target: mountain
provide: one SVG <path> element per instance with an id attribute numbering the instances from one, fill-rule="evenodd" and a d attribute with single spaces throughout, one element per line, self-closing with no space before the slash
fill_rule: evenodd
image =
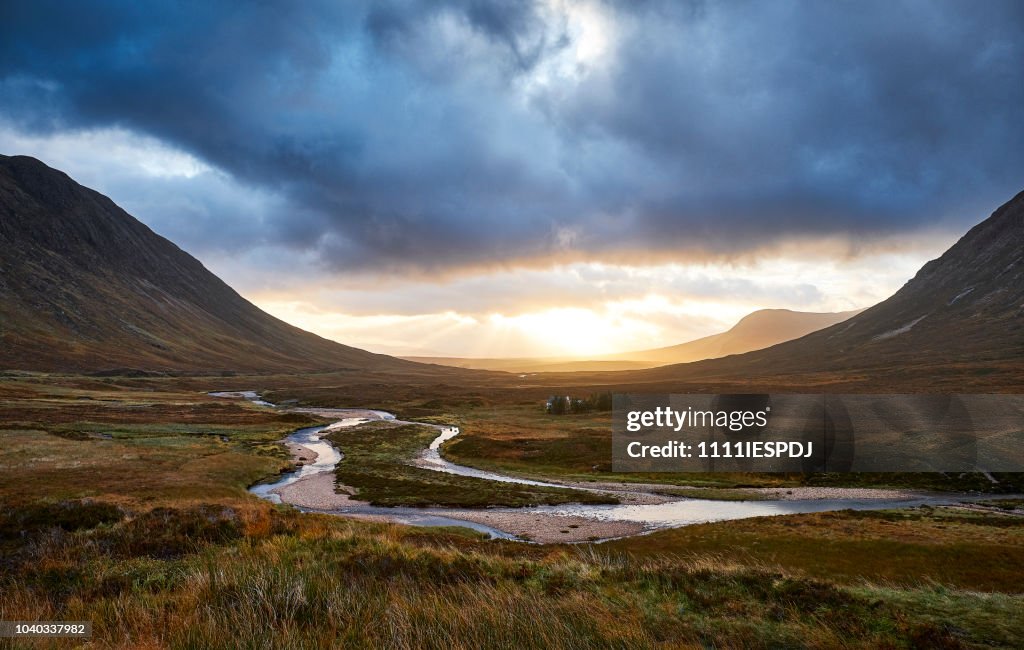
<path id="1" fill-rule="evenodd" d="M 440 372 L 444 370 L 340 345 L 294 327 L 259 310 L 187 254 L 130 216 L 107 198 L 32 158 L 0 156 L 0 369 L 89 372 L 124 369 L 197 371 L 294 372 L 347 369 Z M 599 381 L 672 384 L 727 382 L 782 386 L 861 381 L 869 387 L 906 386 L 956 390 L 968 385 L 1024 389 L 1024 196 L 1022 192 L 970 231 L 939 258 L 930 262 L 894 296 L 840 323 L 765 349 L 690 363 L 618 372 Z M 786 330 L 767 323 L 798 322 L 809 328 L 813 314 L 793 318 L 776 310 L 751 314 L 729 332 L 649 354 L 730 354 L 745 345 L 759 345 Z M 629 360 L 600 359 L 587 369 L 610 369 Z"/>
<path id="2" fill-rule="evenodd" d="M 782 309 L 765 309 L 753 312 L 743 318 L 727 331 L 685 343 L 668 347 L 602 356 L 587 360 L 565 357 L 511 358 L 477 358 L 406 356 L 402 358 L 412 361 L 458 367 L 524 373 L 547 372 L 584 372 L 640 369 L 720 357 L 768 347 L 792 339 L 846 320 L 860 311 L 852 311 L 832 313 L 801 312 Z"/>
<path id="3" fill-rule="evenodd" d="M 801 384 L 815 378 L 818 382 L 845 381 L 857 376 L 886 385 L 956 388 L 975 386 L 1024 389 L 1024 191 L 973 228 L 940 257 L 929 262 L 893 296 L 842 323 L 766 349 L 719 359 L 642 371 L 634 376 L 645 381 L 676 380 L 770 381 L 782 384 L 785 377 L 798 378 Z"/>
<path id="4" fill-rule="evenodd" d="M 105 197 L 29 156 L 0 156 L 0 369 L 88 372 L 121 369 L 207 371 L 303 371 L 345 369 L 402 369 L 415 364 L 335 343 L 299 329 L 273 317 L 248 302 L 195 259 L 155 233 Z"/>
<path id="5" fill-rule="evenodd" d="M 769 347 L 779 343 L 798 338 L 846 320 L 857 314 L 860 310 L 841 312 L 801 312 L 782 309 L 762 309 L 745 316 L 727 331 L 678 345 L 617 355 L 611 358 L 661 365 L 674 364 L 721 357 Z"/>

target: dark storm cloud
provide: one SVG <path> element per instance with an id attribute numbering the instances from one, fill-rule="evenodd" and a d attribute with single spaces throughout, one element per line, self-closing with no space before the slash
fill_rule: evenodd
<path id="1" fill-rule="evenodd" d="M 0 115 L 20 129 L 37 133 L 115 126 L 159 138 L 224 170 L 240 182 L 281 197 L 280 207 L 260 217 L 263 237 L 317 253 L 334 268 L 454 268 L 560 256 L 614 257 L 637 249 L 683 256 L 743 253 L 793 237 L 839 235 L 868 240 L 940 222 L 959 228 L 983 216 L 1024 185 L 1024 10 L 1018 2 L 728 2 L 599 3 L 607 41 L 601 57 L 575 59 L 581 40 L 598 28 L 554 5 L 476 0 L 463 2 L 276 3 L 5 3 L 0 11 Z M 234 214 L 219 236 L 236 239 Z"/>

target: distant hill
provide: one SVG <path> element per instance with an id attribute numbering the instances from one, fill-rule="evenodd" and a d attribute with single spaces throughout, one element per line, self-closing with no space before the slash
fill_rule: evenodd
<path id="1" fill-rule="evenodd" d="M 727 331 L 682 344 L 661 348 L 615 355 L 612 359 L 628 359 L 635 362 L 645 362 L 654 365 L 663 365 L 715 358 L 766 348 L 779 343 L 798 338 L 846 320 L 857 314 L 860 310 L 841 312 L 802 312 L 783 309 L 766 309 L 753 312 L 743 318 Z"/>
<path id="2" fill-rule="evenodd" d="M 517 358 L 473 358 L 408 356 L 402 358 L 413 361 L 458 367 L 524 373 L 547 372 L 584 372 L 640 369 L 720 357 L 755 350 L 800 337 L 812 332 L 846 320 L 860 311 L 830 313 L 802 312 L 781 309 L 767 309 L 752 312 L 727 331 L 685 343 L 668 347 L 603 356 L 588 360 L 557 357 Z"/>
<path id="3" fill-rule="evenodd" d="M 205 268 L 200 262 L 154 232 L 105 197 L 29 156 L 0 156 L 0 369 L 55 371 L 97 371 L 122 369 L 208 371 L 302 371 L 344 369 L 398 369 L 416 367 L 409 362 L 338 344 L 292 326 L 258 309 Z"/>
<path id="4" fill-rule="evenodd" d="M 842 323 L 766 349 L 725 358 L 640 371 L 631 375 L 631 381 L 757 381 L 761 379 L 781 384 L 789 377 L 825 383 L 862 376 L 880 385 L 910 385 L 954 391 L 965 386 L 991 386 L 995 388 L 1024 390 L 1024 191 L 973 228 L 939 258 L 929 262 L 893 296 Z"/>

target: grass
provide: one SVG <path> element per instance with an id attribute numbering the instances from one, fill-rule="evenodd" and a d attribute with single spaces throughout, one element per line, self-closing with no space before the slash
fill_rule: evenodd
<path id="1" fill-rule="evenodd" d="M 1024 611 L 1024 601 L 1021 596 L 996 593 L 983 593 L 955 590 L 939 585 L 914 589 L 901 589 L 874 586 L 849 589 L 851 593 L 867 598 L 888 602 L 902 609 L 917 612 L 919 619 L 958 638 L 983 647 L 1018 647 L 1024 635 L 1021 622 Z"/>
<path id="2" fill-rule="evenodd" d="M 985 643 L 1009 647 L 1021 637 L 1020 596 L 1002 596 L 993 615 L 990 599 L 950 590 L 845 587 L 767 566 L 742 566 L 714 556 L 642 558 L 607 554 L 601 547 L 555 548 L 480 541 L 471 536 L 384 525 L 362 524 L 324 516 L 300 515 L 259 504 L 251 508 L 227 509 L 210 505 L 163 509 L 71 531 L 37 531 L 8 558 L 0 582 L 0 618 L 8 620 L 92 620 L 95 642 L 104 647 L 246 648 L 318 648 L 339 647 L 446 648 L 853 647 L 968 647 Z M 956 605 L 956 627 L 949 626 L 943 615 Z M 999 628 L 983 628 L 986 617 L 998 619 Z"/>
<path id="3" fill-rule="evenodd" d="M 866 582 L 911 588 L 927 584 L 939 584 L 958 589 L 991 592 L 1022 593 L 1021 579 L 1024 574 L 1024 519 L 1014 516 L 972 512 L 954 509 L 924 507 L 911 510 L 831 512 L 748 519 L 725 523 L 688 526 L 601 545 L 609 552 L 622 552 L 638 558 L 660 557 L 666 554 L 716 554 L 724 560 L 743 565 L 757 566 L 766 563 L 819 579 L 850 585 Z"/>
<path id="4" fill-rule="evenodd" d="M 543 413 L 541 402 L 528 404 L 482 405 L 460 405 L 439 419 L 460 426 L 461 435 L 443 447 L 445 457 L 454 462 L 492 471 L 539 478 L 554 477 L 584 481 L 607 481 L 655 483 L 713 488 L 774 487 L 778 488 L 802 486 L 896 488 L 957 492 L 1010 493 L 1024 492 L 1024 474 L 995 474 L 996 484 L 983 474 L 886 473 L 774 474 L 710 473 L 617 473 L 611 471 L 612 443 L 610 414 L 581 414 L 554 416 Z"/>
<path id="5" fill-rule="evenodd" d="M 318 421 L 307 416 L 274 412 L 189 391 L 85 390 L 43 383 L 0 381 L 0 493 L 6 500 L 41 499 L 65 499 L 111 495 L 125 503 L 147 503 L 204 498 L 247 499 L 246 486 L 292 466 L 288 453 L 277 441 L 295 428 Z"/>
<path id="6" fill-rule="evenodd" d="M 919 509 L 911 511 L 818 513 L 699 525 L 595 545 L 549 546 L 488 540 L 464 529 L 423 529 L 308 515 L 256 500 L 245 487 L 289 466 L 276 440 L 311 421 L 234 401 L 209 399 L 204 390 L 259 387 L 279 381 L 295 394 L 297 383 L 334 381 L 332 377 L 102 378 L 28 376 L 0 379 L 0 620 L 92 620 L 95 646 L 107 648 L 317 648 L 340 647 L 449 648 L 623 648 L 678 647 L 1011 648 L 1024 646 L 1024 527 L 1011 498 L 989 510 Z M 449 399 L 430 405 L 407 386 L 389 392 L 397 403 L 375 402 L 387 387 L 372 386 L 360 405 L 390 408 L 419 404 L 421 417 L 462 425 L 467 442 L 492 434 L 503 446 L 495 461 L 531 474 L 534 465 L 552 473 L 563 463 L 581 476 L 610 478 L 585 466 L 598 448 L 597 422 L 562 418 L 536 424 L 525 404 L 503 403 L 495 396 L 457 403 Z M 489 501 L 507 495 L 511 486 L 471 483 L 432 484 L 403 462 L 435 434 L 425 427 L 367 428 L 338 433 L 338 444 L 347 454 L 344 480 L 378 499 L 406 503 L 451 499 Z M 742 477 L 710 477 L 699 493 L 719 497 Z M 67 647 L 44 639 L 17 646 L 5 639 L 0 647 Z M 524 438 L 533 460 L 515 450 Z M 487 429 L 485 422 L 501 420 L 507 429 Z"/>
<path id="7" fill-rule="evenodd" d="M 336 468 L 337 483 L 356 488 L 358 498 L 383 506 L 440 506 L 485 507 L 490 505 L 519 506 L 576 502 L 591 503 L 616 503 L 613 498 L 582 491 L 497 482 L 445 473 L 409 466 L 407 462 L 414 459 L 437 435 L 436 429 L 424 426 L 372 423 L 353 428 L 340 429 L 328 437 L 346 455 Z"/>

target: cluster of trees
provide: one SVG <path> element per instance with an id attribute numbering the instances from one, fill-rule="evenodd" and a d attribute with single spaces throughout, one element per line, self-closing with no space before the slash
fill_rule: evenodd
<path id="1" fill-rule="evenodd" d="M 559 415 L 581 413 L 611 411 L 613 403 L 611 392 L 592 393 L 589 398 L 578 397 L 567 395 L 554 395 L 549 398 L 546 405 L 546 409 L 549 414 Z"/>

